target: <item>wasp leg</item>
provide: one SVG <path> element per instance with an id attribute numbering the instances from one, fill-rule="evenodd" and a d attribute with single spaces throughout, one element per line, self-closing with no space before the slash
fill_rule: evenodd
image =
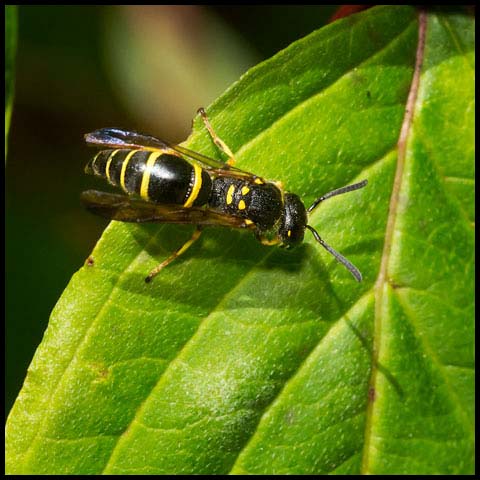
<path id="1" fill-rule="evenodd" d="M 205 125 L 214 142 L 220 150 L 222 150 L 229 158 L 226 163 L 232 167 L 236 161 L 234 155 L 230 149 L 223 140 L 220 139 L 214 130 L 209 121 L 205 111 L 202 107 L 198 111 L 199 115 L 200 114 Z"/>
<path id="2" fill-rule="evenodd" d="M 268 246 L 272 246 L 276 245 L 280 243 L 280 241 L 278 238 L 272 239 L 274 240 L 270 240 L 266 237 L 261 235 L 256 238 L 262 243 L 262 244 Z"/>
<path id="3" fill-rule="evenodd" d="M 149 274 L 145 279 L 145 282 L 148 283 L 165 267 L 182 254 L 199 238 L 202 232 L 201 226 L 197 226 L 192 236 L 183 246 L 176 250 L 173 254 L 152 270 Z"/>

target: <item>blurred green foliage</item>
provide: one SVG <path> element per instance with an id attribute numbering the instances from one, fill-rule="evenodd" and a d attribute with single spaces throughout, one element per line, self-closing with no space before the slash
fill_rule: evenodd
<path id="1" fill-rule="evenodd" d="M 83 142 L 83 134 L 96 128 L 107 126 L 120 126 L 146 132 L 180 142 L 188 135 L 196 108 L 207 105 L 248 68 L 326 23 L 335 10 L 335 6 L 178 7 L 22 6 L 18 9 L 19 25 L 15 95 L 9 143 L 9 160 L 6 170 L 6 407 L 6 415 L 17 395 L 34 352 L 40 342 L 52 309 L 71 276 L 83 263 L 107 223 L 83 211 L 79 203 L 79 192 L 88 187 L 95 187 L 95 180 L 83 175 L 83 167 L 90 155 Z M 147 56 L 144 46 L 151 45 Z"/>
<path id="2" fill-rule="evenodd" d="M 8 140 L 8 135 L 10 123 L 14 92 L 14 79 L 15 59 L 17 35 L 17 7 L 10 5 L 5 7 L 5 82 L 5 159 L 7 154 Z"/>

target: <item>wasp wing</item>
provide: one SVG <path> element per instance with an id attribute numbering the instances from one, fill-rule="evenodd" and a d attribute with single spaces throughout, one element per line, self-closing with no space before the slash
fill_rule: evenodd
<path id="1" fill-rule="evenodd" d="M 200 166 L 216 175 L 225 176 L 232 176 L 242 178 L 247 178 L 251 180 L 258 178 L 251 173 L 222 162 L 189 149 L 180 145 L 175 145 L 167 144 L 169 148 L 182 154 L 197 162 Z"/>
<path id="2" fill-rule="evenodd" d="M 218 176 L 231 176 L 246 179 L 253 180 L 258 177 L 250 173 L 237 168 L 179 145 L 175 145 L 155 137 L 117 128 L 103 128 L 85 135 L 85 140 L 87 144 L 97 147 L 103 147 L 119 149 L 139 149 L 157 151 L 170 151 L 188 157 L 205 169 Z"/>
<path id="3" fill-rule="evenodd" d="M 164 150 L 170 147 L 166 143 L 152 136 L 142 134 L 117 128 L 103 128 L 87 134 L 86 133 L 85 138 L 86 143 L 92 146 L 99 147 L 104 147 L 120 149 L 131 149 Z"/>
<path id="4" fill-rule="evenodd" d="M 182 224 L 190 224 L 210 226 L 223 226 L 233 228 L 254 228 L 254 225 L 246 224 L 244 219 L 199 207 L 185 208 L 179 205 L 159 205 L 128 197 L 124 195 L 108 193 L 94 190 L 88 190 L 81 193 L 81 201 L 89 211 L 111 220 L 140 223 L 147 222 Z"/>

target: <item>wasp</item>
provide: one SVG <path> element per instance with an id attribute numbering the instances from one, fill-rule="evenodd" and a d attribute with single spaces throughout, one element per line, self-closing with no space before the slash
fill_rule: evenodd
<path id="1" fill-rule="evenodd" d="M 362 281 L 362 274 L 353 264 L 327 244 L 308 222 L 308 216 L 320 203 L 329 198 L 364 187 L 368 180 L 336 189 L 320 197 L 307 209 L 298 195 L 285 191 L 280 182 L 268 181 L 259 176 L 235 167 L 235 157 L 231 150 L 216 134 L 203 108 L 197 110 L 215 144 L 229 157 L 227 162 L 219 161 L 179 145 L 175 145 L 151 136 L 116 128 L 104 128 L 84 135 L 87 144 L 101 149 L 86 166 L 85 172 L 102 177 L 114 186 L 120 187 L 126 195 L 89 190 L 82 193 L 81 200 L 89 211 L 112 220 L 127 222 L 151 222 L 181 224 L 194 224 L 196 228 L 191 238 L 170 256 L 151 271 L 144 280 L 148 283 L 165 267 L 182 254 L 199 238 L 205 226 L 220 226 L 250 230 L 262 244 L 291 248 L 303 242 L 305 230 L 311 231 L 316 241 L 348 269 L 357 281 Z"/>

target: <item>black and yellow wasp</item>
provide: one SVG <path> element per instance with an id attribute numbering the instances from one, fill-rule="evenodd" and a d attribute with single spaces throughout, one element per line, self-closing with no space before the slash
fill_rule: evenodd
<path id="1" fill-rule="evenodd" d="M 264 245 L 280 245 L 289 248 L 302 243 L 306 229 L 310 230 L 317 241 L 350 271 L 357 281 L 361 281 L 362 277 L 358 269 L 345 258 L 324 242 L 315 229 L 308 224 L 308 215 L 323 201 L 334 196 L 364 187 L 367 180 L 334 190 L 320 197 L 307 210 L 298 195 L 284 191 L 281 183 L 268 181 L 258 176 L 234 167 L 235 157 L 229 148 L 215 133 L 203 109 L 198 110 L 215 144 L 230 158 L 225 164 L 179 145 L 174 145 L 150 136 L 114 128 L 104 128 L 85 135 L 87 144 L 106 149 L 99 152 L 88 164 L 84 171 L 104 178 L 112 185 L 121 187 L 127 196 L 91 190 L 82 193 L 82 201 L 89 210 L 108 219 L 127 222 L 152 222 L 197 225 L 193 235 L 185 244 L 150 272 L 144 281 L 149 282 L 163 268 L 188 249 L 199 237 L 204 226 L 223 226 L 251 230 Z"/>

